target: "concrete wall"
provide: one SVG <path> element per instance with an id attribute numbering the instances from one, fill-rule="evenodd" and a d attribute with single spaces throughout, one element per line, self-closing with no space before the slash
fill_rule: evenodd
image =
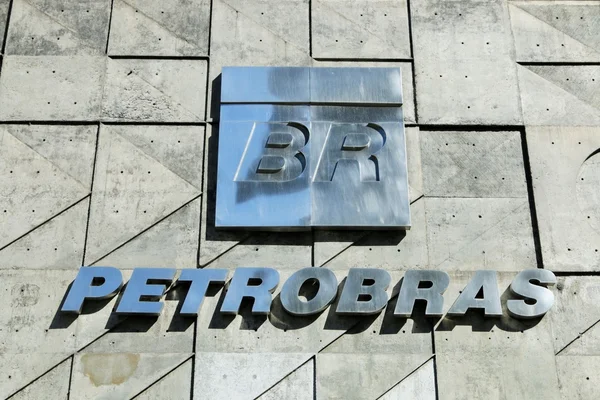
<path id="1" fill-rule="evenodd" d="M 0 396 L 22 399 L 125 399 L 252 399 L 591 399 L 598 398 L 600 355 L 600 47 L 600 1 L 412 0 L 0 0 L 0 295 Z M 406 235 L 392 232 L 226 233 L 214 231 L 214 217 L 217 120 L 213 109 L 219 93 L 215 79 L 225 65 L 399 66 L 403 73 L 413 227 Z M 288 317 L 275 300 L 272 316 L 266 319 L 243 315 L 229 319 L 213 313 L 223 293 L 207 298 L 198 321 L 181 318 L 175 311 L 185 291 L 176 288 L 167 294 L 165 310 L 158 319 L 122 318 L 111 313 L 117 298 L 99 306 L 89 305 L 77 319 L 56 314 L 64 295 L 81 265 L 107 265 L 122 268 L 127 278 L 135 266 L 194 268 L 277 267 L 284 278 L 301 266 L 327 266 L 343 277 L 349 267 L 381 267 L 391 272 L 395 282 L 410 268 L 442 269 L 451 275 L 446 310 L 477 269 L 497 269 L 502 296 L 516 273 L 527 268 L 549 268 L 559 276 L 554 307 L 544 319 L 525 323 L 507 317 L 487 321 L 475 314 L 461 320 L 396 319 L 389 310 L 374 318 L 339 318 L 329 311 L 311 320 Z"/>

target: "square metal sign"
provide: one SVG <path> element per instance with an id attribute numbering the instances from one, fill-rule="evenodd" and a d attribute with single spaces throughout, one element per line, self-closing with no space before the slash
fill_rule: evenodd
<path id="1" fill-rule="evenodd" d="M 265 230 L 299 230 L 315 228 L 344 229 L 410 229 L 410 222 L 405 135 L 403 122 L 401 73 L 398 68 L 319 68 L 297 67 L 224 67 L 222 73 L 217 183 L 216 228 L 241 228 Z"/>

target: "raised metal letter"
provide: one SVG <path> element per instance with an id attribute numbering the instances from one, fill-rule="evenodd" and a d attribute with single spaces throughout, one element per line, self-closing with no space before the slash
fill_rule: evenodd
<path id="1" fill-rule="evenodd" d="M 220 311 L 227 314 L 238 314 L 243 298 L 254 298 L 252 310 L 252 314 L 268 314 L 270 311 L 270 307 L 272 299 L 272 294 L 279 282 L 279 273 L 275 270 L 271 268 L 237 268 L 230 283 Z"/>
<path id="2" fill-rule="evenodd" d="M 172 281 L 176 273 L 176 269 L 160 268 L 136 268 L 133 272 L 117 308 L 116 313 L 121 314 L 132 314 L 159 315 L 164 305 L 160 300 L 164 293 L 167 287 Z M 141 300 L 142 295 L 146 300 Z"/>
<path id="3" fill-rule="evenodd" d="M 81 267 L 73 283 L 65 301 L 61 308 L 61 312 L 80 314 L 85 299 L 105 299 L 110 298 L 119 292 L 122 286 L 122 275 L 119 269 L 112 267 Z M 102 280 L 102 282 L 97 281 Z"/>
<path id="4" fill-rule="evenodd" d="M 228 271 L 224 269 L 184 269 L 181 273 L 178 281 L 185 282 L 191 282 L 191 284 L 180 311 L 181 315 L 193 316 L 197 315 L 210 283 L 220 283 L 224 284 L 226 282 Z"/>
<path id="5" fill-rule="evenodd" d="M 511 284 L 510 288 L 512 293 L 526 298 L 522 300 L 508 300 L 507 305 L 508 311 L 511 316 L 521 319 L 530 319 L 540 317 L 546 313 L 552 306 L 554 302 L 554 294 L 548 289 L 539 284 L 556 285 L 556 277 L 551 271 L 543 269 L 531 269 L 522 271 L 517 275 Z M 534 301 L 534 304 L 528 304 L 527 300 Z M 537 281 L 538 284 L 533 283 Z"/>
<path id="6" fill-rule="evenodd" d="M 443 315 L 443 302 L 444 300 L 442 295 L 447 288 L 450 280 L 449 276 L 446 272 L 429 270 L 408 270 L 405 274 L 400 289 L 398 301 L 393 315 L 407 318 L 411 316 L 416 300 L 423 300 L 427 301 L 425 313 L 426 316 L 438 317 Z M 428 284 L 426 287 L 422 284 Z"/>
<path id="7" fill-rule="evenodd" d="M 333 272 L 325 268 L 308 267 L 295 272 L 285 283 L 282 288 L 280 295 L 282 305 L 286 311 L 293 315 L 310 315 L 318 313 L 322 311 L 334 300 L 337 293 L 337 280 Z M 303 300 L 299 297 L 299 292 L 303 284 L 310 279 L 318 281 L 319 286 L 316 295 L 311 299 L 307 301 Z"/>
<path id="8" fill-rule="evenodd" d="M 447 315 L 458 316 L 463 316 L 470 308 L 484 309 L 484 316 L 489 317 L 502 317 L 502 310 L 495 271 L 477 271 L 474 277 L 467 285 L 450 309 Z M 481 290 L 484 295 L 480 298 L 476 296 Z"/>
<path id="9" fill-rule="evenodd" d="M 388 296 L 386 292 L 391 280 L 390 275 L 385 270 L 377 269 L 350 268 L 336 311 L 339 314 L 375 314 L 382 310 L 386 305 L 388 300 Z"/>

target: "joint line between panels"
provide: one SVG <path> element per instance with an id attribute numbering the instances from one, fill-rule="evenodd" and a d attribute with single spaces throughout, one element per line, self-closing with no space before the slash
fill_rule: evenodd
<path id="1" fill-rule="evenodd" d="M 131 397 L 129 398 L 132 400 L 139 397 L 141 395 L 145 392 L 152 388 L 155 385 L 174 371 L 179 368 L 185 363 L 191 359 L 193 360 L 194 356 L 194 354 L 192 354 L 178 364 L 163 375 L 158 378 L 152 382 L 147 386 L 139 392 Z"/>
<path id="2" fill-rule="evenodd" d="M 5 56 L 6 45 L 7 47 L 8 34 L 11 17 L 14 0 L 10 0 L 8 7 L 7 12 L 6 24 L 4 32 L 0 32 L 3 36 L 3 42 L 0 53 L 4 54 Z"/>
<path id="3" fill-rule="evenodd" d="M 108 56 L 109 45 L 111 29 L 112 24 L 112 20 L 114 5 L 114 0 L 111 0 L 109 17 L 107 34 L 106 47 L 105 52 Z"/>
<path id="4" fill-rule="evenodd" d="M 582 332 L 578 334 L 578 336 L 572 340 L 555 354 L 555 356 L 557 356 L 566 349 L 572 344 L 578 340 L 582 338 L 581 337 L 593 328 L 598 324 L 600 323 L 600 320 L 599 320 L 595 322 L 590 326 Z"/>
<path id="5" fill-rule="evenodd" d="M 287 374 L 264 391 L 254 398 L 254 400 L 258 399 L 276 386 L 290 376 L 312 360 L 316 358 L 316 356 L 314 355 L 307 360 L 303 362 L 297 367 Z"/>
<path id="6" fill-rule="evenodd" d="M 71 354 L 54 365 L 52 366 L 40 375 L 39 375 L 31 381 L 26 384 L 11 394 L 6 398 L 7 400 L 12 398 L 33 384 L 45 376 L 56 368 L 61 364 L 74 356 Z M 70 390 L 70 377 L 69 379 L 69 392 Z M 71 364 L 71 371 L 72 369 L 72 365 L 74 364 Z"/>
<path id="7" fill-rule="evenodd" d="M 99 123 L 97 128 L 95 148 L 93 163 L 91 182 L 87 217 L 85 234 L 84 239 L 84 244 L 81 265 L 85 265 L 85 261 L 87 246 L 88 237 L 91 214 L 92 202 L 93 187 L 95 175 L 97 158 L 100 136 L 100 125 Z"/>
<path id="8" fill-rule="evenodd" d="M 378 400 L 380 399 L 411 376 L 427 363 L 434 358 L 434 355 L 429 356 L 424 362 L 419 365 L 391 387 L 375 399 Z"/>
<path id="9" fill-rule="evenodd" d="M 309 56 L 314 59 L 316 60 L 316 58 L 313 58 L 313 53 L 312 32 L 312 0 L 308 0 L 308 15 L 309 43 Z"/>

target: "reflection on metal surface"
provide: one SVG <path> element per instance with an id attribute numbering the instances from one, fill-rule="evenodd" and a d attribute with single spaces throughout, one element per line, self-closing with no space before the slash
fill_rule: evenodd
<path id="1" fill-rule="evenodd" d="M 80 314 L 85 299 L 104 299 L 111 298 L 119 292 L 123 283 L 121 271 L 113 267 L 81 267 L 78 273 L 61 308 L 61 312 Z"/>
<path id="2" fill-rule="evenodd" d="M 190 286 L 180 311 L 181 315 L 186 315 L 193 316 L 197 315 L 204 299 L 208 288 L 211 283 L 225 284 L 228 275 L 228 271 L 223 269 L 184 269 L 181 274 L 178 281 L 183 282 L 191 282 Z"/>
<path id="3" fill-rule="evenodd" d="M 176 270 L 167 268 L 135 268 L 127 285 L 127 289 L 123 294 L 116 311 L 119 314 L 136 314 L 159 315 L 164 305 L 160 300 L 175 276 Z"/>
<path id="4" fill-rule="evenodd" d="M 217 186 L 216 226 L 220 228 L 248 228 L 274 230 L 322 228 L 385 228 L 408 229 L 410 225 L 405 141 L 401 102 L 400 70 L 396 68 L 316 68 L 237 67 L 224 68 L 222 78 L 222 99 L 219 144 Z"/>
<path id="5" fill-rule="evenodd" d="M 507 308 L 511 316 L 521 319 L 530 319 L 539 317 L 545 314 L 552 306 L 554 302 L 554 296 L 552 292 L 546 288 L 538 285 L 556 285 L 556 277 L 551 271 L 542 269 L 522 270 L 515 278 L 511 284 L 510 288 L 512 293 L 525 299 L 516 300 L 507 300 Z"/>
<path id="6" fill-rule="evenodd" d="M 282 305 L 284 309 L 293 315 L 309 315 L 316 314 L 324 310 L 334 300 L 337 293 L 337 287 L 338 283 L 334 273 L 328 269 L 320 268 L 308 267 L 295 272 L 285 283 L 282 288 L 280 295 Z M 318 284 L 317 291 L 314 297 L 308 300 L 302 300 L 300 297 L 300 291 L 303 285 L 313 280 Z"/>
<path id="7" fill-rule="evenodd" d="M 450 279 L 449 275 L 445 271 L 423 270 L 410 270 L 405 273 L 400 289 L 398 301 L 394 311 L 394 315 L 407 318 L 411 316 L 416 300 L 425 300 L 427 304 L 425 312 L 426 316 L 438 317 L 443 315 L 443 305 L 444 301 L 443 294 L 449 285 Z"/>
<path id="8" fill-rule="evenodd" d="M 220 311 L 227 314 L 238 314 L 243 298 L 251 298 L 255 300 L 252 307 L 252 314 L 268 314 L 270 310 L 272 295 L 279 282 L 279 274 L 275 269 L 269 268 L 237 268 L 231 281 L 222 305 Z"/>
<path id="9" fill-rule="evenodd" d="M 495 271 L 477 271 L 473 279 L 469 282 L 450 309 L 447 315 L 456 316 L 462 316 L 470 309 L 484 309 L 484 316 L 493 317 L 502 317 L 502 310 Z"/>
<path id="10" fill-rule="evenodd" d="M 336 311 L 339 314 L 359 315 L 374 314 L 380 312 L 386 305 L 388 300 L 387 289 L 391 280 L 390 274 L 381 269 L 351 268 L 345 282 Z"/>

